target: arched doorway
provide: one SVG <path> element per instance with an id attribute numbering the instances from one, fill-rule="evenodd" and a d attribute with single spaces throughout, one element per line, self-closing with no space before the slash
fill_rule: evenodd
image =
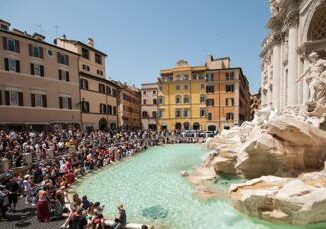
<path id="1" fill-rule="evenodd" d="M 190 125 L 189 122 L 186 122 L 183 124 L 184 130 L 189 130 L 190 129 Z"/>
<path id="2" fill-rule="evenodd" d="M 179 122 L 178 121 L 175 125 L 175 130 L 181 130 L 182 126 L 183 125 Z"/>
<path id="3" fill-rule="evenodd" d="M 310 41 L 314 41 L 326 39 L 326 2 L 323 2 L 316 10 L 313 15 L 312 19 L 309 26 L 308 35 L 308 40 Z"/>
<path id="4" fill-rule="evenodd" d="M 105 118 L 101 118 L 99 121 L 99 130 L 106 130 L 108 126 L 107 120 Z"/>
<path id="5" fill-rule="evenodd" d="M 200 124 L 198 122 L 194 122 L 196 123 L 193 123 L 193 130 L 200 130 Z"/>
<path id="6" fill-rule="evenodd" d="M 207 127 L 208 131 L 212 131 L 215 132 L 216 130 L 216 126 L 214 125 L 210 125 Z"/>

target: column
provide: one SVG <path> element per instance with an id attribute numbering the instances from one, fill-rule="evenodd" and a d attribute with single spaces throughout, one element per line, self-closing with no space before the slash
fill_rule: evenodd
<path id="1" fill-rule="evenodd" d="M 289 39 L 288 44 L 289 42 L 288 57 L 288 105 L 290 106 L 297 105 L 298 101 L 297 99 L 298 97 L 298 88 L 297 84 L 298 72 L 297 66 L 298 67 L 297 63 L 298 57 L 297 53 L 298 39 L 298 21 L 299 17 L 298 12 L 292 12 L 287 16 L 286 21 L 286 23 L 289 29 Z"/>
<path id="2" fill-rule="evenodd" d="M 281 77 L 280 68 L 281 70 L 280 55 L 280 44 L 278 43 L 276 43 L 273 48 L 273 77 L 272 84 L 273 82 L 273 87 L 272 104 L 275 108 L 280 109 L 280 102 L 281 98 L 280 94 L 281 90 L 280 85 L 281 87 L 281 80 L 280 75 Z"/>

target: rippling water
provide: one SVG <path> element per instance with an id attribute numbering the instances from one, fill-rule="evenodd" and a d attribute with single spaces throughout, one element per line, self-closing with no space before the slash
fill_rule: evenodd
<path id="1" fill-rule="evenodd" d="M 326 228 L 325 225 L 315 225 L 303 227 L 273 224 L 251 219 L 238 213 L 232 207 L 228 201 L 216 200 L 200 200 L 196 196 L 192 195 L 194 190 L 187 180 L 178 173 L 182 170 L 187 170 L 199 164 L 202 156 L 205 152 L 200 145 L 186 144 L 181 144 L 177 145 L 168 145 L 152 148 L 136 156 L 126 160 L 113 166 L 109 166 L 97 173 L 85 178 L 75 189 L 79 195 L 87 195 L 91 202 L 99 201 L 105 205 L 104 215 L 114 217 L 117 213 L 116 206 L 120 203 L 124 204 L 128 218 L 128 222 L 164 225 L 170 228 L 179 229 L 222 229 L 226 228 L 243 229 L 272 229 L 277 228 L 281 229 L 306 228 Z M 143 216 L 143 210 L 156 205 L 160 206 L 168 211 L 167 217 L 153 220 Z M 232 181 L 228 182 L 219 181 L 217 185 L 221 184 L 232 183 Z"/>

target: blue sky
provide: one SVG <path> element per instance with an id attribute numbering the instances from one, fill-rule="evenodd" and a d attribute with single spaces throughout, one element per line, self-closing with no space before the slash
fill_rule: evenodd
<path id="1" fill-rule="evenodd" d="M 86 43 L 88 37 L 92 37 L 95 41 L 96 48 L 108 54 L 107 63 L 107 76 L 138 86 L 142 83 L 155 81 L 161 69 L 173 67 L 179 59 L 186 59 L 192 65 L 203 65 L 207 55 L 211 54 L 216 58 L 230 55 L 232 67 L 242 67 L 250 83 L 251 91 L 258 90 L 260 83 L 260 64 L 259 55 L 261 43 L 267 31 L 265 26 L 269 16 L 267 0 L 142 0 L 58 0 L 54 1 L 46 0 L 10 0 L 0 6 L 0 18 L 11 22 L 12 27 L 31 33 L 36 32 L 41 32 L 45 35 L 48 42 L 52 43 L 54 38 L 66 33 L 67 38 L 79 40 Z"/>

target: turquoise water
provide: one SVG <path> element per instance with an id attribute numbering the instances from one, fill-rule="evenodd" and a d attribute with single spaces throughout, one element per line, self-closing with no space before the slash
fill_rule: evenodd
<path id="1" fill-rule="evenodd" d="M 76 186 L 75 191 L 80 195 L 87 195 L 91 202 L 99 201 L 105 205 L 104 214 L 112 218 L 117 214 L 116 205 L 122 203 L 124 204 L 129 222 L 138 223 L 145 223 L 159 225 L 163 225 L 169 228 L 180 229 L 222 229 L 226 228 L 257 229 L 272 229 L 277 228 L 281 229 L 306 228 L 325 228 L 325 225 L 321 226 L 314 225 L 309 227 L 303 227 L 273 224 L 251 219 L 238 213 L 227 200 L 202 200 L 193 195 L 194 189 L 192 185 L 183 177 L 178 173 L 182 170 L 188 170 L 199 164 L 202 156 L 205 152 L 200 145 L 186 144 L 181 144 L 177 145 L 168 145 L 152 148 L 146 151 L 113 166 L 109 166 L 97 173 L 87 177 L 79 184 Z M 168 211 L 166 218 L 152 219 L 143 216 L 143 209 L 158 205 Z M 215 184 L 225 189 L 227 185 L 238 181 L 222 179 Z"/>

